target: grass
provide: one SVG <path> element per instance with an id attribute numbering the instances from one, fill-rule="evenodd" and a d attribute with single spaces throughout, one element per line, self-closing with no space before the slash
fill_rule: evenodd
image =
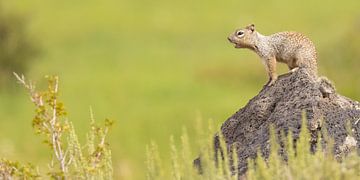
<path id="1" fill-rule="evenodd" d="M 352 81 L 346 81 L 337 76 L 344 73 L 337 68 L 350 62 L 345 58 L 344 63 L 333 64 L 331 59 L 321 59 L 329 45 L 335 47 L 347 31 L 359 17 L 360 4 L 355 1 L 346 0 L 340 4 L 334 1 L 309 1 L 293 2 L 282 0 L 268 2 L 242 1 L 229 0 L 225 1 L 161 1 L 138 0 L 74 1 L 66 0 L 59 2 L 40 0 L 29 2 L 16 0 L 2 2 L 4 8 L 10 11 L 22 13 L 27 16 L 30 24 L 29 31 L 43 48 L 43 53 L 32 66 L 27 76 L 37 82 L 39 87 L 44 86 L 41 79 L 46 75 L 57 74 L 61 79 L 62 98 L 69 110 L 68 116 L 79 129 L 79 134 L 84 134 L 88 129 L 88 107 L 92 105 L 97 119 L 107 117 L 116 120 L 111 139 L 115 177 L 125 179 L 144 179 L 140 172 L 145 172 L 145 146 L 152 140 L 157 141 L 159 151 L 164 158 L 170 158 L 168 143 L 171 135 L 177 137 L 181 135 L 181 126 L 191 127 L 197 114 L 202 114 L 202 118 L 218 124 L 222 122 L 255 95 L 266 81 L 265 70 L 256 56 L 249 52 L 236 50 L 227 42 L 226 37 L 235 27 L 254 22 L 258 30 L 266 34 L 283 30 L 295 30 L 305 33 L 314 41 L 320 52 L 320 68 L 330 79 L 334 80 L 340 93 L 359 100 L 360 96 L 359 90 L 354 91 Z M 0 89 L 0 147 L 8 147 L 0 150 L 1 157 L 45 164 L 49 155 L 44 147 L 33 145 L 42 143 L 33 134 L 32 130 L 29 126 L 33 114 L 32 107 L 24 93 L 14 82 L 10 90 Z M 195 129 L 188 128 L 189 142 L 195 142 Z M 86 136 L 79 136 L 80 141 L 84 143 Z M 356 77 L 348 75 L 344 77 L 350 80 Z M 351 75 L 358 71 L 353 69 Z M 200 151 L 194 147 L 193 152 Z M 282 67 L 281 73 L 287 68 Z"/>
<path id="2" fill-rule="evenodd" d="M 224 154 L 224 158 L 221 157 L 219 148 L 218 153 L 214 152 L 213 131 L 211 127 L 207 130 L 207 138 L 197 136 L 201 146 L 200 160 L 201 158 L 201 176 L 191 163 L 192 154 L 190 149 L 192 145 L 189 142 L 188 136 L 186 130 L 181 137 L 181 146 L 174 146 L 174 137 L 170 138 L 171 159 L 162 159 L 157 147 L 156 143 L 152 142 L 147 148 L 147 180 L 169 179 L 180 180 L 180 179 L 229 180 L 245 179 L 252 180 L 295 179 L 310 180 L 335 179 L 352 180 L 359 179 L 360 175 L 360 158 L 356 151 L 356 147 L 350 147 L 347 154 L 342 154 L 335 156 L 333 153 L 334 149 L 333 138 L 326 134 L 327 130 L 323 128 L 321 134 L 317 140 L 317 147 L 315 152 L 311 152 L 310 144 L 311 138 L 306 126 L 306 120 L 303 120 L 301 131 L 295 145 L 293 138 L 292 133 L 286 134 L 276 135 L 275 130 L 270 126 L 270 138 L 268 142 L 270 149 L 269 155 L 265 157 L 259 151 L 256 157 L 249 158 L 247 164 L 247 170 L 245 174 L 238 173 L 236 147 L 231 150 L 226 148 L 224 140 L 220 138 L 220 149 L 223 149 Z M 353 137 L 350 129 L 347 137 Z M 280 147 L 279 142 L 283 143 L 283 148 Z M 320 143 L 326 141 L 326 145 Z M 171 166 L 166 165 L 171 164 Z"/>

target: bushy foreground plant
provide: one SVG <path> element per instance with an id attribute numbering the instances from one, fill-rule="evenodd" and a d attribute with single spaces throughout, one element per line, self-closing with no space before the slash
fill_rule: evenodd
<path id="1" fill-rule="evenodd" d="M 87 136 L 87 140 L 84 146 L 80 145 L 78 138 L 72 123 L 66 117 L 66 111 L 63 104 L 59 99 L 59 80 L 57 76 L 48 76 L 48 88 L 43 91 L 36 91 L 34 83 L 26 81 L 24 76 L 15 75 L 20 84 L 24 86 L 29 93 L 31 100 L 35 106 L 35 115 L 32 121 L 32 125 L 36 133 L 44 138 L 44 143 L 47 144 L 52 152 L 52 158 L 49 164 L 49 170 L 46 176 L 56 179 L 112 179 L 113 175 L 111 152 L 108 144 L 106 140 L 109 130 L 113 123 L 110 119 L 106 119 L 103 126 L 96 126 L 92 111 L 90 108 L 91 121 L 90 125 L 91 129 Z M 14 178 L 31 179 L 42 177 L 39 172 L 35 170 L 34 166 L 30 165 L 22 165 L 16 162 L 12 162 L 7 160 L 0 160 L 0 179 L 10 179 Z"/>
<path id="2" fill-rule="evenodd" d="M 39 177 L 40 177 L 38 172 L 33 165 L 29 164 L 24 165 L 18 162 L 12 161 L 5 159 L 1 159 L 0 162 L 0 179 L 11 179 L 14 177 L 16 177 L 22 179 L 35 179 Z"/>
<path id="3" fill-rule="evenodd" d="M 202 148 L 200 152 L 201 166 L 201 176 L 197 169 L 193 167 L 192 161 L 195 157 L 191 155 L 187 133 L 185 130 L 181 138 L 181 146 L 180 151 L 175 147 L 173 138 L 171 136 L 171 171 L 161 165 L 167 163 L 160 160 L 156 145 L 153 141 L 147 148 L 147 179 L 151 180 L 154 179 L 192 179 L 221 180 L 250 179 L 272 180 L 291 179 L 313 180 L 328 179 L 344 179 L 342 180 L 360 179 L 360 158 L 353 148 L 349 154 L 336 158 L 333 153 L 334 147 L 331 138 L 326 134 L 326 130 L 323 130 L 321 139 L 317 139 L 317 150 L 311 153 L 310 142 L 311 137 L 306 128 L 302 128 L 299 139 L 294 143 L 291 133 L 286 136 L 282 132 L 280 136 L 275 136 L 273 128 L 270 128 L 270 138 L 269 143 L 271 151 L 268 157 L 264 159 L 259 152 L 256 159 L 248 159 L 248 170 L 246 174 L 239 176 L 237 172 L 237 157 L 235 153 L 228 154 L 227 151 L 223 151 L 225 158 L 220 157 L 221 152 L 214 152 L 212 129 L 208 133 L 207 141 L 202 141 Z M 276 142 L 283 142 L 285 151 L 280 151 L 280 145 Z M 220 143 L 221 149 L 225 149 L 225 144 L 221 137 Z M 301 127 L 306 127 L 305 119 Z M 353 136 L 349 130 L 349 137 Z M 326 145 L 319 143 L 326 141 Z M 232 150 L 228 152 L 236 152 Z M 286 162 L 283 157 L 286 157 Z"/>

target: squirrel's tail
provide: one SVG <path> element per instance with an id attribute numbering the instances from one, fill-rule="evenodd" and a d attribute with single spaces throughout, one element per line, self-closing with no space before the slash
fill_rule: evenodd
<path id="1" fill-rule="evenodd" d="M 310 76 L 315 77 L 313 78 L 318 78 L 318 71 L 316 58 L 312 58 L 310 59 L 304 60 L 303 63 L 299 65 L 299 67 L 304 68 L 306 69 Z"/>

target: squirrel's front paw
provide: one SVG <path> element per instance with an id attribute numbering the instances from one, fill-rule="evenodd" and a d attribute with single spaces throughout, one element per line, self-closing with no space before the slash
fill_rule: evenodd
<path id="1" fill-rule="evenodd" d="M 271 78 L 267 84 L 267 86 L 271 86 L 274 85 L 277 79 L 278 78 L 272 78 L 272 80 Z"/>
<path id="2" fill-rule="evenodd" d="M 299 67 L 298 67 L 291 69 L 290 72 L 293 73 L 299 69 Z"/>

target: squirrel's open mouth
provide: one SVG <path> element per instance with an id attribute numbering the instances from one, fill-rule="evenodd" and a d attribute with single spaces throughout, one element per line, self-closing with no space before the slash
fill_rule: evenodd
<path id="1" fill-rule="evenodd" d="M 233 45 L 234 43 L 234 47 L 237 48 L 242 48 L 243 46 L 242 45 L 235 42 L 230 41 Z"/>
<path id="2" fill-rule="evenodd" d="M 236 41 L 235 41 L 230 37 L 228 37 L 229 42 L 235 45 L 233 46 L 236 48 L 242 48 L 241 44 L 236 43 Z"/>
<path id="3" fill-rule="evenodd" d="M 242 46 L 240 44 L 234 43 L 234 47 L 237 48 L 242 48 Z"/>

